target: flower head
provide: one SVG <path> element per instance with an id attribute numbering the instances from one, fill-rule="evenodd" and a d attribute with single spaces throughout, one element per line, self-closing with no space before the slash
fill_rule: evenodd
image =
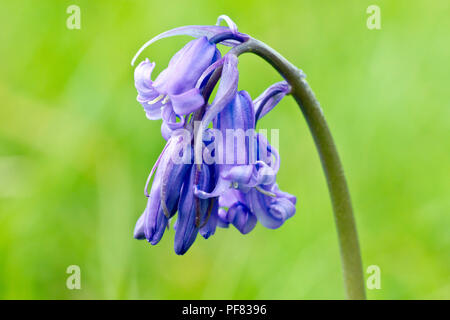
<path id="1" fill-rule="evenodd" d="M 174 249 L 177 254 L 183 254 L 191 247 L 199 233 L 206 239 L 213 235 L 218 227 L 227 227 L 231 224 L 243 234 L 250 232 L 259 223 L 268 228 L 278 228 L 295 213 L 296 197 L 279 190 L 276 179 L 280 163 L 278 152 L 263 135 L 255 131 L 257 121 L 269 112 L 291 90 L 287 82 L 280 82 L 270 87 L 253 102 L 246 90 L 238 91 L 238 57 L 229 52 L 222 57 L 216 44 L 235 46 L 249 39 L 247 35 L 238 32 L 235 24 L 226 16 L 220 16 L 218 22 L 225 20 L 230 27 L 214 26 L 191 26 L 174 29 L 159 35 L 144 45 L 133 60 L 149 45 L 155 41 L 168 36 L 186 34 L 196 37 L 173 56 L 167 68 L 153 81 L 151 77 L 155 64 L 146 59 L 138 65 L 135 71 L 135 83 L 139 100 L 150 120 L 162 119 L 161 133 L 167 142 L 150 175 L 146 185 L 147 206 L 135 226 L 135 239 L 146 239 L 152 244 L 157 244 L 169 226 L 169 220 L 176 215 Z M 207 101 L 218 82 L 217 92 L 211 104 Z M 149 194 L 147 187 L 154 172 L 154 176 Z M 209 161 L 204 154 L 208 154 L 213 161 Z"/>

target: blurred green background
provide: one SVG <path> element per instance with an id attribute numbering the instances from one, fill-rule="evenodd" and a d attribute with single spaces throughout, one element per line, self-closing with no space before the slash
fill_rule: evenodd
<path id="1" fill-rule="evenodd" d="M 287 299 L 344 298 L 337 238 L 326 184 L 310 133 L 293 99 L 287 98 L 259 124 L 261 128 L 280 128 L 280 148 L 282 167 L 278 177 L 280 188 L 298 196 L 297 215 L 276 231 L 259 226 L 245 237 L 235 229 L 220 229 L 209 241 L 199 238 L 184 257 L 173 253 L 173 229 L 155 247 L 132 238 L 133 225 L 146 205 L 143 187 L 149 171 L 163 146 L 159 121 L 148 121 L 136 100 L 131 59 L 139 47 L 151 37 L 170 28 L 191 24 L 214 24 L 218 15 L 227 13 L 238 25 L 240 30 L 268 43 L 303 70 L 322 105 L 343 161 L 352 195 L 359 230 L 364 266 L 377 265 L 381 268 L 381 289 L 367 291 L 370 299 L 450 299 L 450 135 L 449 14 L 448 1 L 350 1 L 171 1 L 15 1 L 1 0 L 0 10 L 0 299 L 43 299 Z M 240 58 L 240 87 L 255 97 L 269 85 L 281 78 L 257 56 L 245 55 Z M 166 66 L 170 57 L 190 38 L 179 37 L 161 41 L 146 50 L 140 59 L 147 57 L 157 62 L 157 73 Z M 73 264 L 81 266 L 82 290 L 67 290 L 66 285 L 66 268 Z M 71 3 L 81 7 L 81 30 L 66 29 L 67 8 Z M 375 3 L 381 7 L 381 30 L 368 30 L 366 7 Z"/>

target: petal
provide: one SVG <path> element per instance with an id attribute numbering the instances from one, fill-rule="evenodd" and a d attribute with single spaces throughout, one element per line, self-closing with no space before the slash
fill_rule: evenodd
<path id="1" fill-rule="evenodd" d="M 221 166 L 224 169 L 220 171 L 221 177 L 234 183 L 235 182 L 239 184 L 246 184 L 250 181 L 254 169 L 253 165 L 225 165 Z"/>
<path id="2" fill-rule="evenodd" d="M 219 113 L 214 121 L 214 128 L 220 130 L 223 139 L 223 145 L 224 161 L 227 166 L 221 166 L 222 175 L 224 176 L 223 172 L 230 169 L 229 165 L 239 167 L 245 164 L 247 165 L 252 164 L 257 160 L 254 154 L 257 149 L 257 137 L 254 128 L 254 117 L 252 101 L 248 94 L 244 91 L 240 91 L 235 97 L 232 103 L 229 104 Z M 232 179 L 233 182 L 248 183 L 251 175 L 247 175 L 247 179 L 245 181 L 241 179 L 239 180 Z"/>
<path id="3" fill-rule="evenodd" d="M 146 113 L 146 117 L 150 120 L 156 120 L 161 119 L 161 105 L 162 104 L 158 103 L 151 105 L 145 102 L 141 102 L 142 106 L 143 106 Z M 139 102 L 139 98 L 138 96 L 138 100 Z"/>
<path id="4" fill-rule="evenodd" d="M 274 184 L 271 189 L 270 191 L 276 195 L 280 198 L 284 198 L 288 200 L 294 205 L 296 205 L 297 200 L 295 196 L 288 193 L 280 190 L 277 184 Z"/>
<path id="5" fill-rule="evenodd" d="M 236 33 L 238 32 L 238 30 L 237 26 L 231 18 L 226 15 L 220 15 L 217 20 L 216 25 L 219 26 L 221 22 L 221 21 L 225 21 L 228 25 L 231 31 L 231 32 Z"/>
<path id="6" fill-rule="evenodd" d="M 216 61 L 211 64 L 202 74 L 198 80 L 196 84 L 196 88 L 200 88 L 206 84 L 212 74 L 215 70 L 223 65 L 224 60 L 220 58 L 220 52 L 216 53 Z"/>
<path id="7" fill-rule="evenodd" d="M 153 87 L 153 83 L 151 79 L 151 75 L 153 70 L 155 66 L 155 63 L 151 63 L 147 58 L 146 60 L 140 63 L 136 68 L 134 74 L 135 86 L 139 94 L 138 98 L 140 102 L 146 100 L 144 101 L 149 101 L 155 98 L 160 95 Z"/>
<path id="8" fill-rule="evenodd" d="M 134 231 L 134 238 L 140 240 L 141 240 L 145 239 L 145 235 L 144 230 L 145 223 L 144 223 L 146 216 L 145 218 L 146 211 L 144 211 L 137 221 Z"/>
<path id="9" fill-rule="evenodd" d="M 196 180 L 196 175 L 198 175 L 198 183 L 201 188 L 208 189 L 208 185 L 210 184 L 210 174 L 208 166 L 203 165 L 200 171 L 197 171 L 197 166 L 192 166 L 192 168 L 188 178 L 183 185 L 178 208 L 177 229 L 176 227 L 174 247 L 175 253 L 179 255 L 186 253 L 196 239 L 199 229 L 196 224 L 197 209 L 200 211 L 200 218 L 202 222 L 205 217 L 209 204 L 209 200 L 204 200 L 194 197 L 194 183 Z"/>
<path id="10" fill-rule="evenodd" d="M 152 209 L 153 203 L 152 205 L 149 200 L 148 207 L 149 212 L 148 214 L 149 218 L 148 219 L 149 225 L 148 229 L 148 233 L 146 233 L 146 238 L 152 245 L 156 245 L 161 239 L 167 227 L 168 220 L 162 211 L 159 204 L 157 210 Z"/>
<path id="11" fill-rule="evenodd" d="M 275 174 L 277 174 L 279 170 L 280 164 L 280 157 L 278 151 L 273 147 L 269 143 L 266 137 L 262 134 L 258 133 L 256 136 L 257 143 L 256 141 L 257 148 L 256 153 L 256 159 L 265 163 L 272 168 Z"/>
<path id="12" fill-rule="evenodd" d="M 202 190 L 199 186 L 195 186 L 194 189 L 195 194 L 198 198 L 202 199 L 206 199 L 214 197 L 218 197 L 220 196 L 228 190 L 231 186 L 231 182 L 221 177 L 219 177 L 216 184 L 214 188 L 211 192 L 209 192 Z"/>
<path id="13" fill-rule="evenodd" d="M 166 104 L 163 108 L 161 113 L 162 117 L 163 120 L 170 129 L 173 130 L 179 129 L 183 127 L 185 123 L 185 118 L 183 117 L 178 117 L 176 113 L 175 113 L 171 104 Z M 179 120 L 181 121 L 177 121 L 177 118 L 181 119 Z"/>
<path id="14" fill-rule="evenodd" d="M 191 113 L 195 111 L 204 105 L 205 101 L 198 88 L 194 88 L 183 93 L 176 95 L 170 95 L 170 99 L 173 107 L 174 112 L 179 115 L 186 115 Z"/>
<path id="15" fill-rule="evenodd" d="M 175 162 L 173 157 L 179 154 L 183 145 L 182 138 L 181 136 L 172 137 L 171 140 L 176 139 L 167 151 L 167 157 L 169 158 L 165 166 L 161 180 L 160 194 L 161 200 L 161 207 L 166 217 L 171 218 L 176 212 L 181 188 L 185 180 L 188 171 L 191 167 L 190 162 L 188 164 Z"/>
<path id="16" fill-rule="evenodd" d="M 246 91 L 239 91 L 235 96 L 233 100 L 220 111 L 217 115 L 216 127 L 223 131 L 224 136 L 226 136 L 226 129 L 241 129 L 245 132 L 246 130 L 255 128 L 255 120 L 254 109 L 252 101 L 249 95 Z"/>
<path id="17" fill-rule="evenodd" d="M 161 134 L 163 138 L 167 141 L 170 139 L 173 132 L 173 130 L 169 128 L 166 122 L 164 120 L 161 125 Z"/>
<path id="18" fill-rule="evenodd" d="M 160 187 L 161 167 L 158 167 L 150 192 L 145 211 L 144 231 L 145 237 L 150 243 L 155 244 L 159 242 L 166 227 L 167 223 L 167 219 L 164 215 L 160 209 L 160 193 L 159 191 Z"/>
<path id="19" fill-rule="evenodd" d="M 228 228 L 229 224 L 229 223 L 226 218 L 227 212 L 228 211 L 224 208 L 220 208 L 218 209 L 218 213 L 217 226 L 218 226 L 222 228 Z"/>
<path id="20" fill-rule="evenodd" d="M 244 197 L 243 199 L 242 194 L 239 190 L 232 188 L 229 189 L 229 190 L 222 194 L 219 198 L 219 206 L 222 207 L 230 207 L 236 203 L 237 202 L 244 202 Z"/>
<path id="21" fill-rule="evenodd" d="M 275 183 L 276 177 L 276 172 L 269 166 L 265 163 L 261 161 L 258 161 L 254 164 L 253 169 L 251 182 L 246 186 L 251 187 L 253 187 L 261 185 L 267 185 Z"/>
<path id="22" fill-rule="evenodd" d="M 271 229 L 275 229 L 281 226 L 285 220 L 291 217 L 295 214 L 295 206 L 289 199 L 281 197 L 276 197 L 274 198 L 261 193 L 255 189 L 251 189 L 246 195 L 246 203 L 249 204 L 251 212 L 256 215 L 258 220 L 263 226 Z M 266 190 L 270 190 L 267 186 L 262 188 Z"/>
<path id="23" fill-rule="evenodd" d="M 151 188 L 144 217 L 144 230 L 145 238 L 153 245 L 157 244 L 161 239 L 168 224 L 168 220 L 163 211 L 161 204 L 161 195 L 166 196 L 165 201 L 167 208 L 171 215 L 175 214 L 180 196 L 180 191 L 185 180 L 187 174 L 192 165 L 180 164 L 173 164 L 172 159 L 174 152 L 178 152 L 176 144 L 169 140 L 159 162 Z M 163 184 L 167 191 L 165 194 L 162 194 L 161 189 Z"/>
<path id="24" fill-rule="evenodd" d="M 270 210 L 272 216 L 279 216 L 283 217 L 283 220 L 286 220 L 294 215 L 296 210 L 295 206 L 292 202 L 285 198 L 279 198 L 271 205 Z"/>
<path id="25" fill-rule="evenodd" d="M 230 207 L 228 211 L 227 216 L 228 221 L 234 225 L 242 234 L 246 234 L 250 232 L 256 226 L 257 220 L 256 216 L 251 213 L 248 207 L 241 203 L 237 203 Z"/>
<path id="26" fill-rule="evenodd" d="M 198 137 L 195 142 L 195 155 L 201 155 L 202 145 L 202 134 L 207 128 L 209 124 L 217 115 L 220 112 L 234 99 L 237 92 L 237 87 L 239 75 L 237 67 L 238 61 L 236 56 L 227 54 L 224 58 L 224 64 L 221 79 L 216 96 L 212 105 L 206 112 L 199 127 L 200 134 L 198 134 Z M 200 163 L 199 159 L 197 159 L 196 163 Z"/>
<path id="27" fill-rule="evenodd" d="M 208 41 L 206 37 L 202 37 L 191 41 L 181 50 L 179 52 L 180 57 L 174 63 L 170 63 L 168 68 L 170 68 L 170 76 L 167 80 L 167 91 L 169 95 L 173 95 L 180 94 L 193 88 L 196 86 L 197 82 L 204 72 L 216 59 L 216 46 Z"/>
<path id="28" fill-rule="evenodd" d="M 284 96 L 290 92 L 291 88 L 289 84 L 285 80 L 274 84 L 264 91 L 259 97 L 255 99 L 254 104 L 255 107 L 256 121 L 260 119 L 275 107 L 281 100 Z"/>

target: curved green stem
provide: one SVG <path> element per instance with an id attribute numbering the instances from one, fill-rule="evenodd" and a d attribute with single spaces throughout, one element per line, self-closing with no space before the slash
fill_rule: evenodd
<path id="1" fill-rule="evenodd" d="M 229 50 L 231 54 L 239 55 L 246 52 L 251 52 L 261 57 L 271 64 L 284 78 L 292 87 L 291 93 L 298 104 L 307 122 L 316 145 L 327 181 L 332 203 L 339 241 L 345 288 L 348 299 L 365 299 L 364 281 L 360 251 L 356 227 L 349 192 L 343 170 L 336 147 L 320 106 L 313 92 L 306 81 L 302 72 L 277 52 L 262 42 L 255 39 L 251 39 Z"/>

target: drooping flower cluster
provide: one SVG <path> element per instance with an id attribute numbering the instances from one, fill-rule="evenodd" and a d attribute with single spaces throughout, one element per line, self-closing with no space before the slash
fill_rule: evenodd
<path id="1" fill-rule="evenodd" d="M 162 119 L 161 132 L 167 143 L 149 175 L 145 188 L 145 193 L 148 199 L 146 208 L 136 224 L 134 238 L 145 239 L 153 245 L 158 244 L 169 225 L 169 221 L 176 213 L 174 250 L 178 254 L 184 254 L 191 246 L 199 233 L 206 239 L 215 233 L 216 227 L 227 227 L 231 224 L 244 234 L 250 232 L 258 222 L 268 228 L 278 228 L 295 213 L 296 198 L 278 188 L 276 177 L 280 163 L 278 152 L 271 146 L 263 135 L 255 131 L 257 121 L 269 112 L 291 90 L 287 82 L 280 82 L 270 87 L 253 101 L 246 91 L 238 91 L 238 58 L 231 51 L 222 57 L 216 45 L 221 44 L 233 47 L 248 40 L 249 36 L 238 32 L 235 24 L 226 16 L 220 16 L 216 26 L 190 26 L 174 29 L 161 34 L 146 43 L 137 54 L 132 64 L 145 47 L 162 38 L 178 35 L 188 35 L 196 37 L 173 56 L 168 65 L 153 81 L 152 74 L 155 64 L 147 59 L 139 64 L 135 71 L 135 83 L 138 93 L 138 99 L 150 120 Z M 211 104 L 209 98 L 220 79 L 217 92 Z M 228 23 L 228 27 L 218 25 L 222 19 Z M 153 176 L 150 191 L 147 190 Z"/>

